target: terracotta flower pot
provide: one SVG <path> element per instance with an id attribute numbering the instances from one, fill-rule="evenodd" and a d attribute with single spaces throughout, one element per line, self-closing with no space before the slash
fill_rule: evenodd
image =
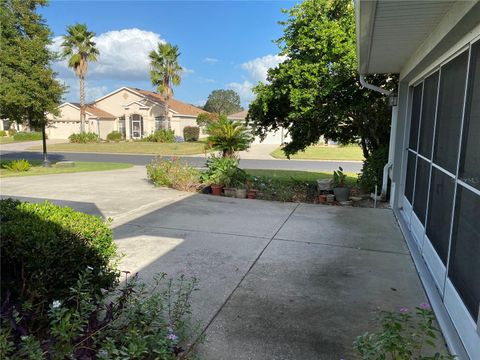
<path id="1" fill-rule="evenodd" d="M 327 195 L 323 194 L 321 195 L 319 195 L 319 201 L 320 203 L 324 203 L 327 202 Z"/>
<path id="2" fill-rule="evenodd" d="M 255 199 L 257 196 L 258 190 L 254 189 L 252 189 L 248 191 L 247 196 L 248 199 Z"/>
<path id="3" fill-rule="evenodd" d="M 222 186 L 220 185 L 211 185 L 212 195 L 219 196 L 222 194 Z"/>

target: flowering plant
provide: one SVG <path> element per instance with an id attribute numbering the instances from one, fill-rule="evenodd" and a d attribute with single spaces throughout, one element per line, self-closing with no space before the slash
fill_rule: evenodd
<path id="1" fill-rule="evenodd" d="M 379 321 L 382 331 L 375 333 L 365 333 L 357 338 L 354 343 L 354 346 L 361 359 L 367 360 L 384 360 L 388 359 L 395 360 L 441 360 L 454 359 L 455 357 L 448 354 L 444 354 L 435 351 L 438 344 L 436 342 L 441 335 L 435 324 L 435 316 L 428 303 L 422 303 L 412 311 L 405 307 L 400 308 L 398 312 L 391 312 L 381 311 Z"/>
<path id="2" fill-rule="evenodd" d="M 76 284 L 71 290 L 71 296 L 63 301 L 55 300 L 50 304 L 46 321 L 42 328 L 27 327 L 25 321 L 31 314 L 27 305 L 2 304 L 2 323 L 0 334 L 0 354 L 2 358 L 25 358 L 37 360 L 52 359 L 161 359 L 169 360 L 189 358 L 193 350 L 186 351 L 182 346 L 189 345 L 188 338 L 200 338 L 200 325 L 192 323 L 190 298 L 197 285 L 197 279 L 187 279 L 182 276 L 176 281 L 166 279 L 166 274 L 158 274 L 153 281 L 153 285 L 149 286 L 139 281 L 136 275 L 112 291 L 104 290 L 100 296 L 91 292 L 92 270 L 88 269 L 79 278 Z"/>

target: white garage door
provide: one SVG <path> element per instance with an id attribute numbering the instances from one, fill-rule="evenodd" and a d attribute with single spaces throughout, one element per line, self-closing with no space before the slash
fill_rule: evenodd
<path id="1" fill-rule="evenodd" d="M 80 121 L 59 121 L 51 124 L 47 129 L 47 134 L 50 139 L 67 139 L 71 134 L 80 132 Z"/>
<path id="2" fill-rule="evenodd" d="M 286 142 L 290 141 L 290 139 L 285 130 L 281 129 L 278 130 L 269 132 L 263 141 L 260 141 L 260 138 L 256 137 L 254 140 L 255 145 L 256 144 L 275 144 L 280 145 Z"/>

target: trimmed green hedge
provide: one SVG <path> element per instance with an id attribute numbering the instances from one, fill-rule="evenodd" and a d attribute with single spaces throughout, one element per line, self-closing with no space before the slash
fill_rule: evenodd
<path id="1" fill-rule="evenodd" d="M 124 138 L 123 134 L 117 131 L 111 131 L 107 136 L 107 140 L 110 141 L 118 142 L 124 139 Z"/>
<path id="2" fill-rule="evenodd" d="M 147 136 L 142 139 L 142 141 L 150 142 L 167 143 L 171 143 L 175 142 L 175 134 L 173 130 L 162 129 L 154 132 L 154 133 Z"/>
<path id="3" fill-rule="evenodd" d="M 81 274 L 88 268 L 92 270 L 93 279 L 91 291 L 99 293 L 102 288 L 107 289 L 115 285 L 117 272 L 115 268 L 116 254 L 116 246 L 113 240 L 112 232 L 107 223 L 100 218 L 79 212 L 67 207 L 60 207 L 46 201 L 42 203 L 31 203 L 10 199 L 0 200 L 0 220 L 2 225 L 0 229 L 1 242 L 0 246 L 1 274 L 1 297 L 2 303 L 6 296 L 20 303 L 28 303 L 36 307 L 47 308 L 55 300 L 62 300 L 68 297 L 71 288 L 76 282 Z"/>
<path id="4" fill-rule="evenodd" d="M 200 132 L 200 128 L 197 126 L 187 126 L 183 128 L 184 141 L 189 142 L 194 142 L 199 140 Z"/>
<path id="5" fill-rule="evenodd" d="M 99 141 L 99 137 L 96 133 L 90 132 L 83 132 L 79 133 L 74 133 L 69 136 L 69 139 L 70 143 L 94 143 Z"/>

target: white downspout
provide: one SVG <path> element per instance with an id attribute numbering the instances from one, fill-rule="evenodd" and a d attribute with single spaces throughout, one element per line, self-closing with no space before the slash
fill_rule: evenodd
<path id="1" fill-rule="evenodd" d="M 393 164 L 393 152 L 394 142 L 392 134 L 393 128 L 394 130 L 396 126 L 397 116 L 397 107 L 392 105 L 391 136 L 390 134 L 389 150 L 388 161 L 383 170 L 383 178 L 381 195 L 382 199 L 386 198 L 388 183 L 389 172 Z M 369 89 L 383 94 L 387 96 L 393 93 L 390 91 L 366 82 L 364 75 L 360 74 L 359 80 L 362 86 Z M 374 195 L 377 196 L 377 194 Z"/>

